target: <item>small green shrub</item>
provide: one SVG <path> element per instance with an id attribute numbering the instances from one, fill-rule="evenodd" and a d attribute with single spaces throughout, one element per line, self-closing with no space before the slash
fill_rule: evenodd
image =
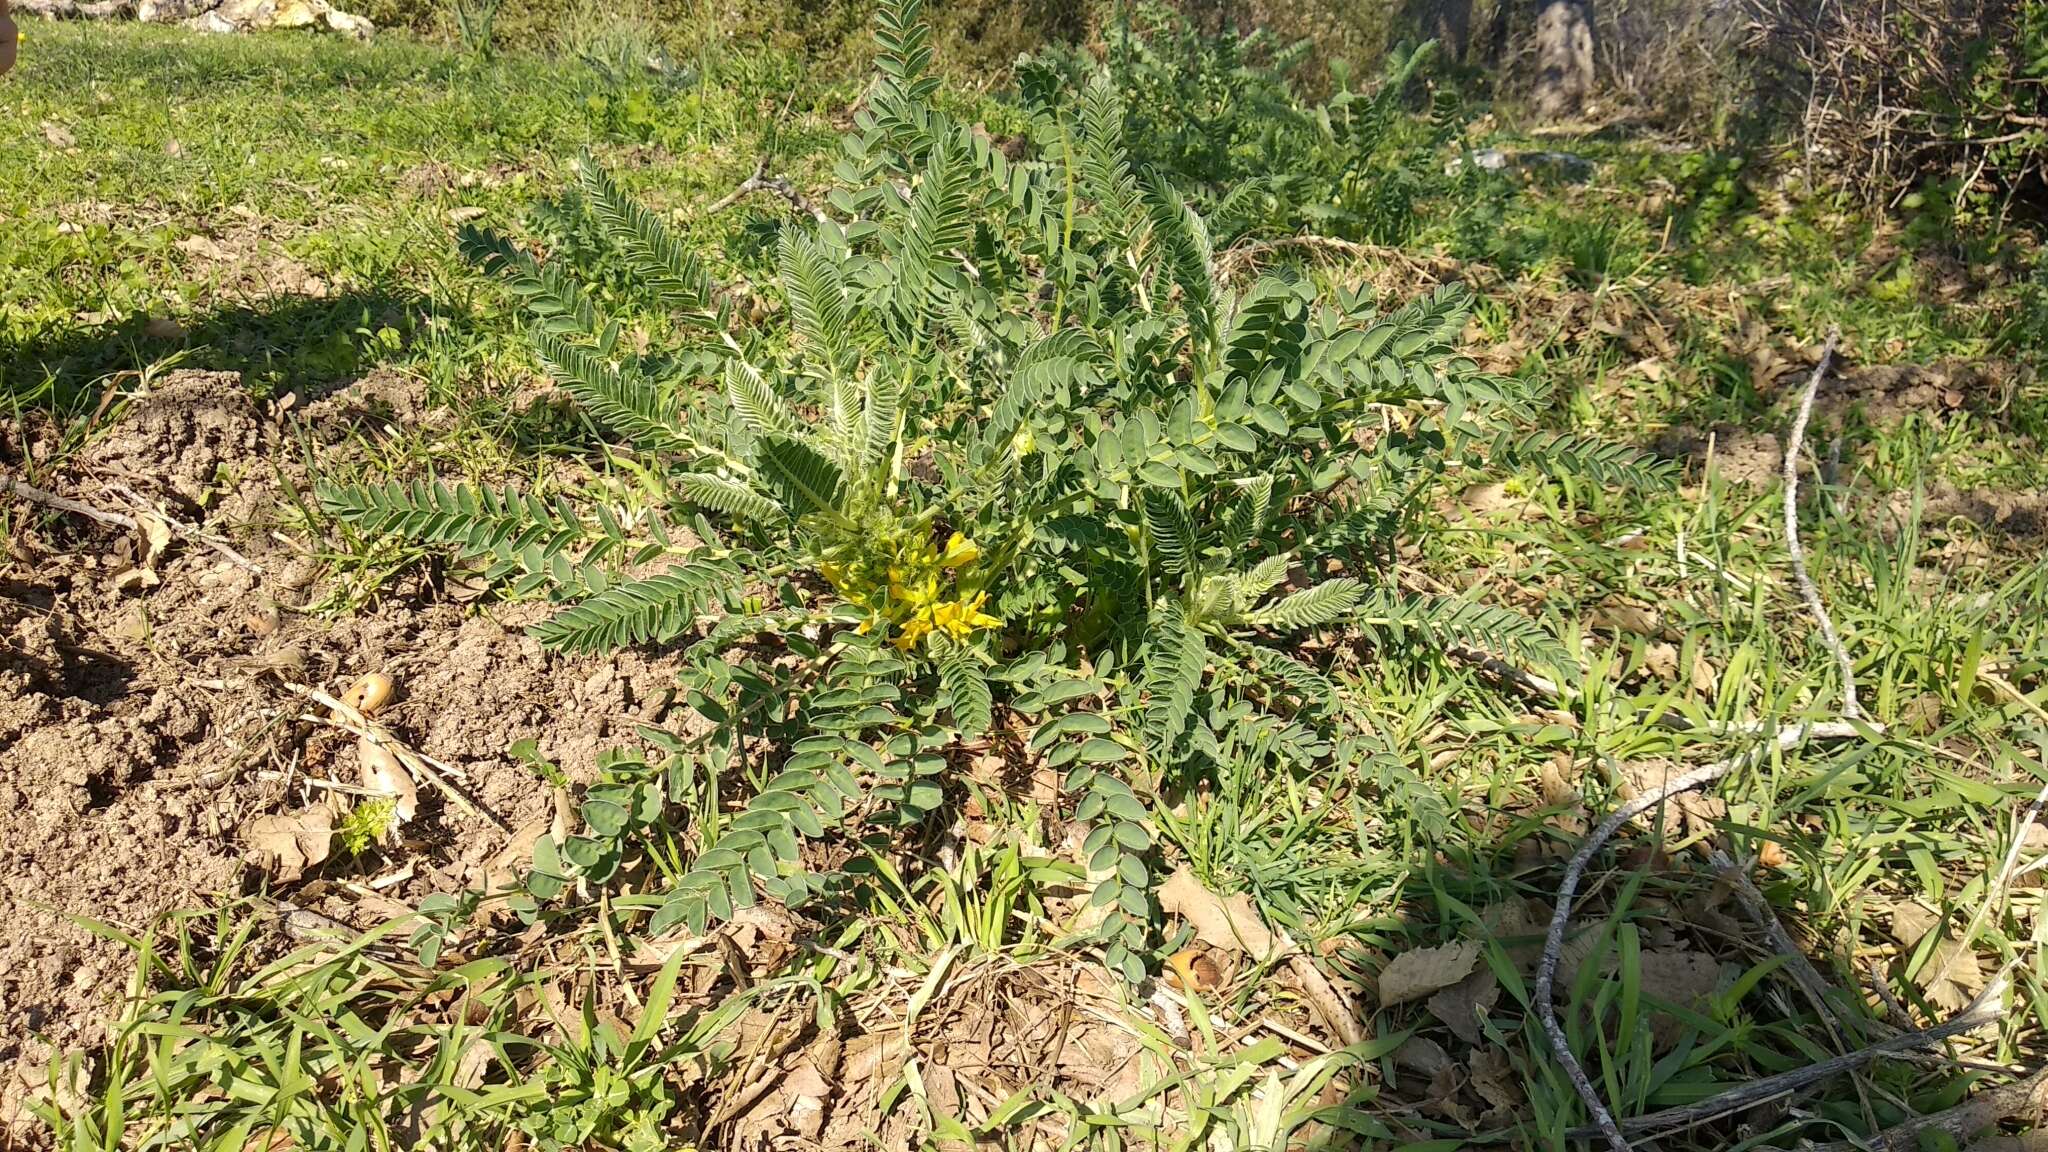
<path id="1" fill-rule="evenodd" d="M 537 360 L 622 447 L 640 484 L 618 496 L 580 499 L 418 483 L 323 490 L 326 511 L 364 530 L 397 532 L 478 558 L 516 595 L 544 593 L 566 605 L 532 632 L 552 647 L 596 652 L 634 644 L 686 644 L 685 700 L 709 725 L 690 740 L 651 731 L 667 762 L 609 761 L 583 801 L 584 834 L 541 844 L 525 912 L 636 867 L 661 881 L 637 886 L 654 930 L 704 926 L 765 894 L 793 905 L 839 896 L 858 872 L 817 867 L 804 841 L 848 838 L 879 848 L 948 805 L 963 745 L 1013 736 L 1023 754 L 1065 772 L 1112 964 L 1136 978 L 1145 968 L 1155 856 L 1151 797 L 1196 786 L 1228 762 L 1307 766 L 1345 753 L 1344 661 L 1358 646 L 1470 645 L 1562 667 L 1571 655 L 1534 620 L 1475 600 L 1416 597 L 1396 588 L 1379 566 L 1444 481 L 1497 465 L 1562 469 L 1604 483 L 1657 481 L 1661 469 L 1629 451 L 1527 429 L 1535 401 L 1528 384 L 1487 374 L 1458 350 L 1469 301 L 1449 287 L 1390 311 L 1280 275 L 1238 290 L 1216 278 L 1208 224 L 1175 183 L 1137 175 L 1125 146 L 1126 108 L 1106 77 L 1038 109 L 1037 154 L 1014 161 L 984 135 L 934 109 L 930 41 L 917 0 L 892 0 L 878 15 L 879 70 L 840 159 L 830 218 L 779 238 L 781 317 L 765 331 L 739 326 L 704 263 L 591 163 L 581 166 L 580 204 L 670 323 L 673 347 L 642 355 L 567 266 L 537 260 L 508 238 L 468 232 L 464 247 L 527 304 Z M 1297 640 L 1316 632 L 1348 641 L 1305 650 Z"/>
<path id="2" fill-rule="evenodd" d="M 459 42 L 464 51 L 474 56 L 488 58 L 495 50 L 494 33 L 498 13 L 504 0 L 451 0 L 451 13 Z"/>
<path id="3" fill-rule="evenodd" d="M 1158 170 L 1190 196 L 1220 240 L 1248 232 L 1314 232 L 1387 244 L 1415 239 L 1429 215 L 1448 222 L 1460 213 L 1471 183 L 1445 176 L 1445 154 L 1464 129 L 1464 107 L 1456 92 L 1446 87 L 1435 91 L 1423 116 L 1410 113 L 1405 102 L 1437 50 L 1434 41 L 1395 50 L 1371 91 L 1353 90 L 1349 69 L 1340 61 L 1330 66 L 1335 94 L 1320 100 L 1308 97 L 1300 72 L 1311 48 L 1307 40 L 1284 46 L 1265 30 L 1208 32 L 1173 8 L 1154 3 L 1136 5 L 1104 32 L 1107 47 L 1100 62 L 1081 49 L 1053 47 L 1020 62 L 1018 74 L 1024 105 L 1042 117 L 1067 94 L 1101 76 L 1116 90 L 1126 111 L 1125 146 L 1140 171 Z"/>

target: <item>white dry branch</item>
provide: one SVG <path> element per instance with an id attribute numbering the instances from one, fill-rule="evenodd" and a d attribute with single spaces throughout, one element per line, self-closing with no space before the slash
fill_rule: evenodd
<path id="1" fill-rule="evenodd" d="M 1831 333 L 1804 391 L 1788 439 L 1783 470 L 1785 530 L 1795 576 L 1803 598 L 1837 664 L 1842 684 L 1842 719 L 1828 722 L 1801 722 L 1779 727 L 1773 739 L 1677 777 L 1660 789 L 1638 796 L 1601 822 L 1566 865 L 1538 968 L 1534 997 L 1539 1018 L 1555 1056 L 1593 1119 L 1593 1131 L 1615 1152 L 1629 1152 L 1631 1143 L 1572 1052 L 1554 1006 L 1553 990 L 1577 889 L 1591 860 L 1622 825 L 1684 793 L 1709 785 L 1775 752 L 1782 753 L 1817 738 L 1882 729 L 1861 719 L 1852 662 L 1807 572 L 1798 533 L 1797 512 L 1799 457 L 1818 386 L 1831 365 L 1838 334 Z M 1770 1093 L 1757 1096 L 1758 1082 L 1683 1109 L 1692 1122 L 1728 1114 L 1891 1053 L 1915 1050 L 1995 1020 L 1997 999 L 1987 993 L 1946 1022 L 1925 1031 L 1894 1037 L 1853 1053 L 1767 1080 Z M 1653 1117 L 1644 1117 L 1629 1124 L 1639 1132 Z"/>
<path id="2" fill-rule="evenodd" d="M 343 701 L 320 689 L 287 681 L 283 685 L 287 691 L 327 708 L 326 714 L 308 712 L 301 719 L 339 729 L 387 750 L 417 780 L 423 780 L 439 790 L 457 807 L 487 822 L 508 838 L 514 833 L 511 825 L 470 797 L 451 780 L 461 775 L 455 769 L 407 745 L 382 724 Z"/>

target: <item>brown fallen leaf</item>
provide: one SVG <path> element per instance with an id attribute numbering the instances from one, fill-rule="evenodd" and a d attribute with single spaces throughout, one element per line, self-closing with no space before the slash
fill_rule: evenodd
<path id="1" fill-rule="evenodd" d="M 1914 976 L 1930 1004 L 1951 1012 L 1965 1007 L 1986 984 L 1981 962 L 1974 951 L 1946 934 L 1942 917 L 1917 904 L 1907 903 L 1893 908 L 1892 933 L 1911 952 L 1916 952 L 1929 934 L 1942 934 Z"/>
<path id="2" fill-rule="evenodd" d="M 1384 1008 L 1426 996 L 1463 980 L 1472 970 L 1484 948 L 1478 941 L 1461 941 L 1429 948 L 1412 949 L 1395 956 L 1381 972 L 1378 979 L 1379 1001 Z"/>
<path id="3" fill-rule="evenodd" d="M 1707 659 L 1702 648 L 1696 645 L 1691 653 L 1689 677 L 1694 694 L 1710 699 L 1716 696 L 1719 686 L 1719 675 Z"/>
<path id="4" fill-rule="evenodd" d="M 1497 1047 L 1475 1049 L 1469 1061 L 1469 1084 L 1490 1109 L 1481 1121 L 1482 1127 L 1490 1128 L 1504 1126 L 1524 1104 L 1525 1098 L 1521 1085 L 1522 1077 L 1517 1073 L 1511 1058 L 1505 1050 Z"/>
<path id="5" fill-rule="evenodd" d="M 1394 1050 L 1391 1057 L 1397 1067 L 1428 1077 L 1433 1077 L 1444 1069 L 1452 1066 L 1453 1062 L 1446 1050 L 1433 1039 L 1418 1035 L 1410 1037 Z"/>
<path id="6" fill-rule="evenodd" d="M 287 883 L 298 880 L 308 868 L 315 867 L 326 859 L 331 848 L 333 812 L 327 805 L 318 804 L 298 812 L 260 816 L 248 822 L 242 830 L 242 837 L 255 863 L 273 873 L 275 880 Z"/>
<path id="7" fill-rule="evenodd" d="M 1247 894 L 1237 893 L 1225 898 L 1208 891 L 1186 866 L 1182 866 L 1159 888 L 1158 897 L 1162 909 L 1185 919 L 1195 931 L 1197 938 L 1210 947 L 1247 955 L 1261 962 L 1275 953 L 1274 937 L 1258 914 Z"/>
<path id="8" fill-rule="evenodd" d="M 1501 989 L 1492 969 L 1482 962 L 1464 979 L 1431 995 L 1426 1004 L 1427 1009 L 1465 1043 L 1478 1046 L 1484 1040 L 1483 1019 L 1498 1000 Z"/>
<path id="9" fill-rule="evenodd" d="M 1638 956 L 1642 994 L 1666 1005 L 1693 1011 L 1703 1008 L 1720 983 L 1720 965 L 1713 957 L 1696 951 L 1677 949 L 1645 951 Z M 1680 1038 L 1686 1026 L 1685 1022 L 1668 1012 L 1653 1011 L 1651 1019 L 1653 1044 L 1658 1051 L 1666 1050 Z"/>

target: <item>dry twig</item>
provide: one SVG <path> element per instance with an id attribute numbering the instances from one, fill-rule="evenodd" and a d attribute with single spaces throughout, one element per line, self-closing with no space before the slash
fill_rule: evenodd
<path id="1" fill-rule="evenodd" d="M 1395 265 L 1417 274 L 1425 274 L 1427 269 L 1401 249 L 1312 234 L 1300 234 L 1241 244 L 1224 251 L 1216 260 L 1218 276 L 1227 280 L 1244 268 L 1255 266 L 1259 258 L 1272 252 L 1290 249 L 1305 249 L 1314 252 L 1333 253 L 1350 258 L 1374 260 Z"/>
<path id="2" fill-rule="evenodd" d="M 1742 1111 L 1870 1063 L 1882 1057 L 1914 1052 L 1937 1045 L 1941 1041 L 1995 1024 L 2000 1018 L 2001 1002 L 2008 985 L 2003 973 L 1970 1003 L 1947 1020 L 1926 1029 L 1897 1036 L 1818 1063 L 1755 1080 L 1697 1103 L 1667 1109 L 1628 1119 L 1620 1126 L 1633 1136 L 1644 1137 L 1691 1127 Z M 1597 1130 L 1583 1130 L 1570 1135 L 1592 1136 Z M 1624 1138 L 1621 1147 L 1630 1147 Z"/>
<path id="3" fill-rule="evenodd" d="M 82 516 L 104 525 L 138 531 L 140 526 L 136 519 L 123 514 L 103 511 L 83 503 L 45 491 L 21 481 L 0 477 L 0 491 L 8 492 L 34 503 L 60 511 Z"/>
<path id="4" fill-rule="evenodd" d="M 513 834 L 512 826 L 471 799 L 448 778 L 457 775 L 453 769 L 413 749 L 394 735 L 386 727 L 318 688 L 286 682 L 284 688 L 329 709 L 329 714 L 307 713 L 301 718 L 340 729 L 388 749 L 410 774 L 431 784 L 459 808 L 486 821 L 508 837 Z"/>
<path id="5" fill-rule="evenodd" d="M 2021 1080 L 1979 1093 L 1948 1110 L 1907 1120 L 1870 1138 L 1810 1145 L 1807 1152 L 1912 1152 L 1930 1145 L 1922 1139 L 1924 1133 L 1943 1133 L 1957 1143 L 2001 1121 L 2012 1117 L 2036 1122 L 2048 1108 L 2048 1068 Z"/>
<path id="6" fill-rule="evenodd" d="M 767 176 L 768 159 L 764 156 L 758 163 L 755 171 L 731 192 L 705 208 L 705 215 L 711 215 L 723 211 L 754 191 L 765 191 L 777 195 L 798 211 L 821 221 L 827 218 L 822 210 L 801 193 L 786 178 Z"/>
<path id="7" fill-rule="evenodd" d="M 1591 859 L 1624 824 L 1682 794 L 1720 780 L 1771 751 L 1784 752 L 1813 738 L 1823 725 L 1807 722 L 1779 729 L 1772 742 L 1743 751 L 1676 778 L 1662 788 L 1637 797 L 1606 818 L 1582 844 L 1566 866 L 1539 964 L 1534 995 L 1539 1018 L 1557 1059 L 1594 1121 L 1590 1134 L 1602 1136 L 1613 1152 L 1629 1152 L 1630 1143 L 1570 1048 L 1553 1003 L 1553 988 L 1576 890 Z M 1784 470 L 1784 506 L 1787 543 L 1802 596 L 1841 672 L 1845 720 L 1828 726 L 1846 725 L 1852 733 L 1860 716 L 1851 661 L 1806 571 L 1797 525 L 1797 470 L 1803 438 L 1818 387 L 1832 361 L 1837 334 L 1831 332 L 1818 365 L 1808 381 L 1788 439 Z M 1947 1023 L 1926 1032 L 1896 1037 L 1835 1059 L 1757 1082 L 1690 1107 L 1631 1120 L 1631 1127 L 1680 1111 L 1698 1115 L 1692 1122 L 1728 1114 L 1840 1072 L 1850 1070 L 1891 1051 L 1913 1050 L 1983 1023 L 1974 1017 L 1984 998 Z M 1755 1096 L 1755 1088 L 1771 1084 L 1779 1085 L 1769 1095 Z M 1819 996 L 1825 985 L 1808 993 Z M 1989 1018 L 1996 1019 L 1995 1001 Z"/>
<path id="8" fill-rule="evenodd" d="M 1797 526 L 1797 501 L 1800 451 L 1820 383 L 1831 364 L 1840 333 L 1831 329 L 1818 363 L 1806 386 L 1788 438 L 1782 476 L 1784 487 L 1783 508 L 1787 548 L 1796 582 L 1807 607 L 1837 663 L 1842 683 L 1842 717 L 1852 721 L 1860 719 L 1861 713 L 1855 685 L 1853 663 L 1838 635 L 1822 600 L 1808 573 Z"/>

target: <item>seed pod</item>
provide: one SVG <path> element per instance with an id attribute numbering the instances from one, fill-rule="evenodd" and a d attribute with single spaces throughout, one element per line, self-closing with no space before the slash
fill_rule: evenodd
<path id="1" fill-rule="evenodd" d="M 362 783 L 367 790 L 393 799 L 396 822 L 403 823 L 413 818 L 417 809 L 417 789 L 411 775 L 393 753 L 382 745 L 363 738 L 358 741 L 357 751 Z"/>
<path id="2" fill-rule="evenodd" d="M 369 673 L 357 679 L 341 697 L 342 702 L 365 716 L 372 715 L 389 702 L 396 690 L 391 677 L 381 673 Z"/>

